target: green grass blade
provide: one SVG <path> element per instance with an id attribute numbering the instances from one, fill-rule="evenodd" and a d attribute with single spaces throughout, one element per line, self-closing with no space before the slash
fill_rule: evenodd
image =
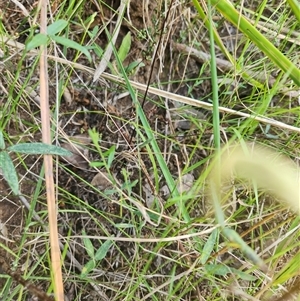
<path id="1" fill-rule="evenodd" d="M 247 36 L 250 40 L 256 44 L 258 48 L 262 51 L 282 70 L 289 75 L 290 78 L 300 87 L 300 70 L 285 56 L 266 38 L 262 34 L 243 16 L 237 11 L 229 1 L 225 0 L 211 0 L 212 4 L 214 4 L 221 14 Z"/>
<path id="2" fill-rule="evenodd" d="M 141 122 L 143 129 L 144 129 L 154 154 L 162 172 L 170 191 L 172 197 L 179 197 L 180 195 L 175 182 L 170 172 L 162 154 L 152 130 L 143 110 L 140 103 L 137 98 L 136 93 L 131 85 L 123 65 L 118 56 L 117 51 L 113 45 L 113 51 L 116 58 L 117 63 L 118 67 L 121 72 L 127 87 L 129 93 L 136 107 L 137 114 Z M 190 222 L 190 217 L 186 207 L 183 203 L 179 201 L 177 205 L 180 212 L 186 222 Z"/>
<path id="3" fill-rule="evenodd" d="M 212 15 L 213 13 L 210 1 L 208 1 L 208 5 L 209 27 L 210 48 L 211 60 L 211 68 L 210 66 L 211 74 L 212 89 L 213 97 L 213 124 L 214 140 L 214 144 L 217 152 L 219 152 L 221 147 L 220 144 L 220 125 L 219 110 L 218 87 L 218 83 L 217 68 L 215 50 L 214 35 L 213 26 Z"/>
<path id="4" fill-rule="evenodd" d="M 262 270 L 265 271 L 267 270 L 267 267 L 263 260 L 258 256 L 254 250 L 246 244 L 236 231 L 228 228 L 223 228 L 222 232 L 227 239 L 231 242 L 238 248 L 239 248 L 244 255 Z"/>
<path id="5" fill-rule="evenodd" d="M 207 16 L 207 15 L 199 4 L 198 0 L 193 0 L 193 3 L 198 12 L 199 15 L 208 29 L 212 26 L 214 39 L 216 43 L 220 48 L 223 53 L 231 63 L 236 71 L 237 72 L 246 80 L 254 86 L 260 88 L 264 87 L 263 86 L 262 84 L 246 73 L 243 69 L 233 57 L 224 45 L 216 29 L 213 25 L 209 20 Z"/>
<path id="6" fill-rule="evenodd" d="M 287 0 L 288 3 L 291 9 L 298 21 L 300 24 L 300 5 L 299 1 L 295 0 Z"/>

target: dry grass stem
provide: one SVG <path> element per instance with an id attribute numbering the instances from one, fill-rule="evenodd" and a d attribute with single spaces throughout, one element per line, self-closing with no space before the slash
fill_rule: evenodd
<path id="1" fill-rule="evenodd" d="M 45 176 L 47 200 L 49 225 L 50 244 L 51 254 L 51 264 L 52 262 L 51 270 L 54 280 L 54 287 L 55 299 L 58 301 L 64 301 L 64 289 L 62 277 L 61 260 L 61 256 L 59 244 L 57 218 L 57 212 L 54 183 L 53 166 L 53 162 L 52 155 L 44 155 Z M 41 45 L 40 68 L 40 89 L 42 132 L 42 141 L 46 144 L 52 144 L 51 135 L 50 124 L 49 101 L 48 71 L 47 52 L 47 45 Z M 41 5 L 41 33 L 47 34 L 47 10 L 48 0 L 42 0 Z"/>

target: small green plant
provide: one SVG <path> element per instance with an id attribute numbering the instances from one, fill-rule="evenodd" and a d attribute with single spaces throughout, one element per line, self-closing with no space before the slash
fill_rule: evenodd
<path id="1" fill-rule="evenodd" d="M 101 158 L 101 160 L 100 161 L 96 161 L 90 162 L 90 166 L 92 167 L 101 168 L 105 168 L 109 175 L 110 175 L 110 170 L 115 159 L 116 151 L 116 145 L 112 145 L 109 149 L 103 152 L 99 144 L 100 139 L 101 141 L 101 136 L 94 130 L 89 130 L 89 134 L 91 138 L 93 143 L 97 150 Z M 121 170 L 121 174 L 123 175 L 124 181 L 123 185 L 121 186 L 121 190 L 126 190 L 127 194 L 130 195 L 132 194 L 132 188 L 135 187 L 138 182 L 138 180 L 131 181 L 127 172 L 123 167 Z M 114 193 L 117 191 L 115 190 L 109 190 L 111 191 L 106 191 L 106 193 Z"/>
<path id="2" fill-rule="evenodd" d="M 15 195 L 20 195 L 19 187 L 19 183 L 17 173 L 12 160 L 11 159 L 8 152 L 17 152 L 17 153 L 41 155 L 48 154 L 54 155 L 67 156 L 72 155 L 69 151 L 62 148 L 58 146 L 53 145 L 49 145 L 42 143 L 24 143 L 16 144 L 6 148 L 4 140 L 3 134 L 0 130 L 0 167 L 2 170 L 3 175 L 5 179 Z"/>
<path id="3" fill-rule="evenodd" d="M 115 152 L 116 146 L 114 145 L 112 145 L 109 149 L 104 152 L 102 150 L 99 144 L 100 139 L 101 141 L 101 135 L 100 137 L 99 133 L 94 130 L 89 130 L 89 134 L 91 138 L 93 143 L 97 150 L 100 156 L 102 161 L 92 162 L 89 164 L 93 167 L 97 167 L 98 168 L 105 167 L 109 172 L 109 168 L 110 169 L 116 153 Z"/>
<path id="4" fill-rule="evenodd" d="M 107 50 L 103 50 L 97 43 L 93 43 L 92 45 L 87 48 L 93 51 L 94 51 L 98 58 L 101 58 L 101 62 L 99 66 L 99 68 L 105 70 L 106 67 L 108 67 L 110 71 L 113 75 L 119 75 L 120 73 L 121 72 L 116 60 L 114 60 L 111 62 L 109 61 L 110 59 L 107 54 L 105 54 Z M 122 40 L 121 44 L 118 49 L 116 54 L 121 63 L 123 64 L 129 53 L 131 49 L 131 44 L 132 40 L 130 31 L 124 37 Z M 126 70 L 126 74 L 130 74 L 137 70 L 137 68 L 144 66 L 144 64 L 139 60 L 137 60 L 130 63 L 129 64 L 125 69 Z M 94 28 L 92 32 L 88 32 L 89 36 L 93 39 L 97 33 L 97 30 Z"/>
<path id="5" fill-rule="evenodd" d="M 83 46 L 72 40 L 65 37 L 59 36 L 57 34 L 64 30 L 67 26 L 68 22 L 64 20 L 58 20 L 48 26 L 47 29 L 47 35 L 43 34 L 40 33 L 34 36 L 26 45 L 26 50 L 28 51 L 32 49 L 36 48 L 42 45 L 47 45 L 48 41 L 51 40 L 68 48 L 72 48 L 81 52 L 85 54 L 87 58 L 91 61 L 91 56 L 87 48 L 88 47 Z"/>
<path id="6" fill-rule="evenodd" d="M 81 275 L 82 278 L 86 278 L 87 275 L 90 274 L 97 265 L 106 255 L 110 248 L 113 243 L 113 241 L 108 240 L 103 243 L 95 253 L 95 250 L 92 241 L 88 238 L 86 232 L 83 230 L 82 232 L 84 245 L 86 249 L 87 253 L 91 259 L 86 263 L 82 270 Z"/>

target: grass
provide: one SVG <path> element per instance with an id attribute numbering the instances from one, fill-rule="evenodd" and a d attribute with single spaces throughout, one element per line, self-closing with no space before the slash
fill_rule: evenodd
<path id="1" fill-rule="evenodd" d="M 78 50 L 52 43 L 47 47 L 50 54 L 49 69 L 51 124 L 54 144 L 66 143 L 75 147 L 77 156 L 71 165 L 56 157 L 54 171 L 59 233 L 65 294 L 72 300 L 201 300 L 271 300 L 296 288 L 299 281 L 299 217 L 287 210 L 271 196 L 256 187 L 237 180 L 226 189 L 228 200 L 221 207 L 226 214 L 225 225 L 235 230 L 250 247 L 258 253 L 268 267 L 268 272 L 263 271 L 243 255 L 238 244 L 222 237 L 205 190 L 216 145 L 232 141 L 248 141 L 267 146 L 297 162 L 299 158 L 299 109 L 298 103 L 299 22 L 286 3 L 254 3 L 248 7 L 236 4 L 238 23 L 242 13 L 285 57 L 284 61 L 276 54 L 264 53 L 244 35 L 237 31 L 221 14 L 225 1 L 211 2 L 216 5 L 210 24 L 214 35 L 217 73 L 213 77 L 219 89 L 212 94 L 210 60 L 201 55 L 211 56 L 209 32 L 200 16 L 204 14 L 205 5 L 194 2 L 197 9 L 187 6 L 181 1 L 174 3 L 167 20 L 145 103 L 143 99 L 153 56 L 161 25 L 169 7 L 161 3 L 151 4 L 148 12 L 134 2 L 125 10 L 121 29 L 106 70 L 98 81 L 93 81 L 94 73 L 102 58 L 98 54 L 105 51 L 114 29 L 118 7 L 111 8 L 109 3 L 102 3 L 96 16 L 97 5 L 84 1 L 61 1 L 53 10 L 50 24 L 60 19 L 68 21 L 67 28 L 59 34 L 90 49 L 92 63 Z M 42 291 L 53 294 L 54 282 L 50 274 L 52 265 L 50 253 L 45 187 L 42 158 L 38 156 L 18 155 L 12 158 L 18 172 L 22 192 L 31 205 L 31 210 L 23 210 L 21 222 L 13 215 L 6 223 L 10 231 L 7 238 L 17 242 L 13 244 L 1 240 L 0 249 L 10 268 Z M 27 53 L 10 42 L 5 44 L 5 38 L 14 39 L 11 29 L 3 17 L 0 32 L 4 64 L 0 108 L 2 117 L 0 123 L 7 145 L 41 141 L 40 111 L 33 91 L 39 93 L 38 67 L 39 57 L 34 49 Z M 3 272 L 0 288 L 0 297 L 4 300 L 27 300 L 32 293 Z M 120 59 L 120 45 L 127 31 L 131 31 L 131 51 Z M 23 44 L 27 36 L 35 36 L 34 28 L 13 24 Z M 140 59 L 146 64 L 128 72 L 126 67 Z M 90 138 L 81 144 L 70 139 L 80 133 Z M 0 198 L 16 202 L 7 188 Z M 33 23 L 39 12 L 26 6 Z M 209 108 L 213 99 L 220 101 L 212 114 Z M 68 105 L 65 87 L 69 89 L 71 97 Z M 0 8 L 10 12 L 13 4 Z M 124 92 L 128 92 L 129 97 L 116 98 Z M 84 157 L 85 167 L 76 164 Z M 99 173 L 100 183 L 92 180 Z M 220 63 L 228 63 L 228 68 Z"/>

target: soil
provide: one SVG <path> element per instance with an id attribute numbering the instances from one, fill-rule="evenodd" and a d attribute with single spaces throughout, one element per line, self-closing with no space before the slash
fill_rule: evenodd
<path id="1" fill-rule="evenodd" d="M 10 191 L 7 186 L 4 179 L 1 176 L 0 181 L 0 194 L 1 198 L 0 207 L 0 224 L 1 230 L 0 243 L 9 248 L 13 248 L 16 244 L 20 236 L 22 229 L 22 223 L 24 211 L 22 207 L 16 198 L 10 197 Z M 4 266 L 4 269 L 7 269 L 10 262 L 9 257 L 5 249 L 1 248 L 0 253 L 1 266 Z"/>

